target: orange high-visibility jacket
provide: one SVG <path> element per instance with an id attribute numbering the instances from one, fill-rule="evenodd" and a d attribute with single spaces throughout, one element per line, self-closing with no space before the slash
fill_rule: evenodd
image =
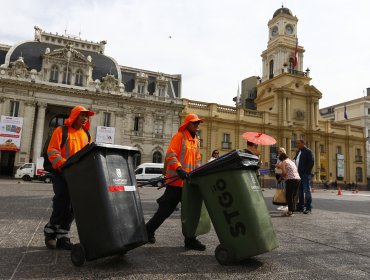
<path id="1" fill-rule="evenodd" d="M 64 124 L 68 127 L 68 136 L 65 144 L 62 148 L 60 148 L 62 140 L 62 127 L 57 127 L 54 131 L 51 138 L 48 146 L 47 153 L 49 159 L 54 169 L 61 171 L 60 167 L 67 161 L 67 159 L 79 151 L 89 143 L 89 139 L 87 133 L 84 131 L 89 129 L 90 122 L 88 121 L 84 128 L 76 129 L 72 127 L 73 124 L 79 115 L 82 110 L 86 108 L 81 106 L 77 106 L 72 110 L 71 114 Z M 91 138 L 90 141 L 91 144 Z"/>
<path id="2" fill-rule="evenodd" d="M 165 163 L 166 167 L 166 178 L 173 177 L 171 176 L 177 175 L 176 169 L 179 167 L 183 168 L 185 171 L 189 172 L 200 166 L 200 152 L 198 138 L 198 136 L 192 137 L 188 130 L 184 130 L 184 131 L 176 133 L 172 138 L 166 153 Z M 183 186 L 183 180 L 179 179 L 169 185 L 176 186 Z M 167 179 L 166 183 L 171 181 L 174 179 Z"/>

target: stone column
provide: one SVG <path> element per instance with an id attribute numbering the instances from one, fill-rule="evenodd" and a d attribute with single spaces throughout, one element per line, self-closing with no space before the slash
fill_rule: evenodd
<path id="1" fill-rule="evenodd" d="M 315 158 L 314 173 L 316 178 L 315 178 L 318 182 L 320 179 L 320 143 L 319 141 L 315 141 Z"/>
<path id="2" fill-rule="evenodd" d="M 287 121 L 290 122 L 291 122 L 291 102 L 290 98 L 287 98 Z"/>
<path id="3" fill-rule="evenodd" d="M 314 103 L 315 107 L 314 109 L 315 111 L 315 125 L 318 126 L 319 124 L 318 120 L 319 118 L 319 106 L 318 102 L 316 102 Z"/>
<path id="4" fill-rule="evenodd" d="M 313 102 L 311 105 L 311 126 L 314 127 L 315 127 L 315 107 Z"/>
<path id="5" fill-rule="evenodd" d="M 101 119 L 100 121 L 101 115 L 101 111 L 100 109 L 92 108 L 90 109 L 94 112 L 94 116 L 90 117 L 90 127 L 89 131 L 91 136 L 91 138 L 93 142 L 96 141 L 96 132 L 98 124 L 101 123 Z"/>
<path id="6" fill-rule="evenodd" d="M 283 113 L 282 111 L 283 115 L 283 121 L 285 126 L 286 124 L 287 119 L 286 116 L 286 110 L 287 110 L 286 106 L 287 108 L 286 103 L 287 105 L 286 101 L 286 97 L 283 97 Z"/>
<path id="7" fill-rule="evenodd" d="M 115 137 L 114 144 L 121 145 L 125 144 L 124 143 L 124 138 L 123 140 L 124 132 L 124 125 L 121 125 L 125 123 L 124 118 L 125 118 L 125 114 L 121 112 L 117 113 L 116 111 L 115 116 L 116 120 L 115 124 L 117 124 L 113 127 L 115 127 Z"/>
<path id="8" fill-rule="evenodd" d="M 35 109 L 35 103 L 32 101 L 26 101 L 25 104 L 25 108 L 23 118 L 23 123 L 21 143 L 21 153 L 23 153 L 25 158 L 25 162 L 29 162 L 30 158 L 31 145 L 32 133 L 34 119 Z M 34 163 L 35 161 L 36 163 L 36 159 L 32 159 Z"/>
<path id="9" fill-rule="evenodd" d="M 36 122 L 34 138 L 33 145 L 33 152 L 32 159 L 33 157 L 33 162 L 36 162 L 38 157 L 40 157 L 42 152 L 43 144 L 42 140 L 43 140 L 45 118 L 45 116 L 47 104 L 45 103 L 38 103 L 38 112 Z"/>
<path id="10" fill-rule="evenodd" d="M 0 100 L 0 116 L 3 115 L 5 115 L 4 109 L 5 105 L 4 106 L 5 102 L 5 98 L 3 97 L 1 97 Z"/>
<path id="11" fill-rule="evenodd" d="M 289 136 L 287 139 L 287 143 L 285 149 L 286 147 L 287 155 L 292 159 L 294 155 L 291 155 L 291 148 L 292 150 L 291 143 L 291 139 Z"/>

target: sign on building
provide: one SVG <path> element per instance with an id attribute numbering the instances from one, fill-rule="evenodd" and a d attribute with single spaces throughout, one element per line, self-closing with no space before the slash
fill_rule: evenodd
<path id="1" fill-rule="evenodd" d="M 1 116 L 0 123 L 0 150 L 15 151 L 20 151 L 21 135 L 23 123 L 23 118 L 19 117 Z"/>
<path id="2" fill-rule="evenodd" d="M 115 130 L 115 128 L 113 127 L 97 126 L 96 141 L 98 143 L 114 144 Z"/>
<path id="3" fill-rule="evenodd" d="M 344 155 L 340 154 L 337 154 L 337 178 L 344 178 Z"/>

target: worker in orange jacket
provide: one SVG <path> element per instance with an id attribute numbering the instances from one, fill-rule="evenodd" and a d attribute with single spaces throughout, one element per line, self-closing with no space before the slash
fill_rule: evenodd
<path id="1" fill-rule="evenodd" d="M 88 132 L 90 124 L 89 117 L 95 113 L 82 106 L 77 106 L 73 108 L 69 117 L 64 124 L 68 129 L 68 136 L 65 144 L 61 148 L 62 140 L 62 127 L 57 127 L 54 131 L 50 140 L 47 152 L 48 157 L 55 171 L 52 174 L 52 179 L 54 195 L 53 200 L 53 210 L 49 222 L 44 226 L 45 245 L 50 249 L 57 249 L 71 250 L 73 245 L 70 241 L 69 234 L 70 228 L 74 218 L 71 202 L 66 181 L 63 175 L 61 167 L 69 158 L 91 142 Z"/>
<path id="2" fill-rule="evenodd" d="M 199 141 L 196 132 L 198 130 L 199 124 L 205 121 L 200 119 L 194 114 L 187 114 L 183 123 L 179 128 L 177 133 L 172 138 L 166 153 L 165 164 L 166 168 L 165 172 L 167 186 L 165 192 L 157 201 L 159 205 L 158 209 L 154 215 L 146 224 L 149 243 L 155 243 L 155 232 L 164 221 L 173 213 L 181 199 L 182 189 L 184 180 L 188 177 L 189 172 L 200 166 L 200 156 Z M 194 237 L 185 237 L 185 249 L 194 250 L 204 251 L 207 247 Z M 180 178 L 173 182 L 172 176 L 173 177 L 177 175 Z"/>

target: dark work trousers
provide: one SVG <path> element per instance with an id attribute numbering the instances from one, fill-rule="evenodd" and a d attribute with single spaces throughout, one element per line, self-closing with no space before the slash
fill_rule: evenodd
<path id="1" fill-rule="evenodd" d="M 73 221 L 74 220 L 74 216 L 69 193 L 66 181 L 62 173 L 53 173 L 52 176 L 53 189 L 54 193 L 52 208 L 52 213 L 49 222 L 45 225 L 44 230 L 44 234 L 49 237 L 54 238 L 68 237 L 69 232 Z"/>
<path id="2" fill-rule="evenodd" d="M 157 200 L 159 206 L 156 212 L 152 218 L 146 223 L 146 227 L 147 231 L 149 237 L 154 235 L 155 232 L 160 226 L 174 211 L 179 202 L 181 202 L 182 187 L 174 186 L 167 186 L 165 191 L 163 195 L 159 198 Z"/>
<path id="3" fill-rule="evenodd" d="M 296 204 L 296 200 L 295 200 L 298 190 L 300 182 L 300 180 L 296 179 L 289 179 L 287 180 L 286 181 L 286 188 L 285 193 L 286 191 L 286 196 L 288 207 L 288 211 L 293 212 L 295 209 Z"/>

